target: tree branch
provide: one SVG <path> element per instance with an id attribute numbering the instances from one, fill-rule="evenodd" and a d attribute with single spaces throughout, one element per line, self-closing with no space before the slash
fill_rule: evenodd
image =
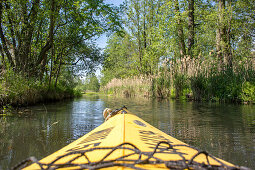
<path id="1" fill-rule="evenodd" d="M 14 63 L 10 53 L 8 49 L 5 36 L 3 32 L 2 25 L 2 15 L 3 9 L 2 2 L 0 2 L 0 33 L 1 43 L 2 41 L 4 51 L 7 57 L 9 62 L 10 62 L 11 66 L 14 66 Z"/>

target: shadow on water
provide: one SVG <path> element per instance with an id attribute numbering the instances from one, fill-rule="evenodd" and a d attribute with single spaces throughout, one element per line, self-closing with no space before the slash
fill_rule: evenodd
<path id="1" fill-rule="evenodd" d="M 246 166 L 255 169 L 255 106 L 218 104 L 216 103 L 202 103 L 175 101 L 143 99 L 106 97 L 93 95 L 74 100 L 44 105 L 35 106 L 29 108 L 31 114 L 27 115 L 18 115 L 4 118 L 0 117 L 0 169 L 8 169 L 29 156 L 34 156 L 40 159 L 52 153 L 87 133 L 96 127 L 103 123 L 102 111 L 107 107 L 112 108 L 118 108 L 124 105 L 132 112 L 159 129 L 189 144 L 208 151 L 214 155 L 236 164 Z"/>

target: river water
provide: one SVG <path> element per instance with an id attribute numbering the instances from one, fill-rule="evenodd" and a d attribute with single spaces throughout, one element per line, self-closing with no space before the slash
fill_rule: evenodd
<path id="1" fill-rule="evenodd" d="M 113 108 L 119 108 L 124 105 L 132 112 L 159 129 L 172 136 L 202 150 L 206 150 L 213 155 L 233 163 L 255 169 L 255 105 L 235 105 L 231 104 L 203 103 L 176 101 L 169 101 L 165 100 L 161 101 L 149 99 L 122 98 L 91 96 L 77 99 L 44 105 L 43 104 L 25 109 L 23 113 L 14 116 L 0 117 L 0 169 L 9 169 L 21 161 L 31 156 L 35 156 L 36 158 L 40 159 L 52 153 L 87 133 L 104 122 L 102 112 L 106 107 Z"/>

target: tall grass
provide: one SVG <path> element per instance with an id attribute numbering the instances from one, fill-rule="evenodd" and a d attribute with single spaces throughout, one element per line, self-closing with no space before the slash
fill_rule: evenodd
<path id="1" fill-rule="evenodd" d="M 101 91 L 103 91 L 107 93 L 108 94 L 119 95 L 123 95 L 127 97 L 135 97 L 139 96 L 148 97 L 152 95 L 151 92 L 152 77 L 132 77 L 134 78 L 118 79 L 113 79 L 105 86 L 101 88 Z"/>
<path id="2" fill-rule="evenodd" d="M 21 106 L 30 105 L 35 104 L 39 102 L 44 102 L 61 100 L 65 98 L 71 98 L 78 94 L 71 88 L 66 87 L 59 85 L 55 88 L 54 86 L 50 87 L 49 87 L 47 82 L 38 81 L 37 79 L 33 78 L 26 78 L 23 76 L 13 72 L 13 71 L 8 70 L 10 71 L 2 72 L 0 75 L 0 106 L 6 105 Z"/>
<path id="3" fill-rule="evenodd" d="M 255 58 L 248 58 L 242 61 L 236 60 L 232 61 L 232 67 L 229 67 L 226 65 L 219 64 L 220 62 L 212 58 L 192 58 L 187 57 L 182 59 L 169 61 L 168 67 L 169 69 L 169 73 L 172 77 L 174 83 L 174 87 L 177 94 L 176 97 L 178 97 L 178 91 L 184 92 L 185 90 L 189 92 L 193 99 L 198 100 L 209 100 L 230 101 L 235 102 L 246 101 L 244 102 L 252 101 L 254 102 L 255 91 L 253 89 L 255 86 Z M 249 89 L 247 92 L 247 88 Z M 181 87 L 184 86 L 184 88 Z"/>
<path id="4" fill-rule="evenodd" d="M 235 59 L 232 63 L 232 67 L 228 67 L 224 65 L 220 65 L 218 61 L 212 58 L 205 58 L 201 57 L 195 58 L 185 57 L 185 58 L 173 60 L 165 60 L 163 64 L 156 75 L 145 77 L 137 77 L 122 79 L 114 79 L 103 88 L 104 91 L 113 94 L 124 95 L 128 97 L 135 96 L 144 96 L 166 98 L 170 97 L 179 98 L 190 98 L 194 100 L 210 100 L 238 102 L 255 102 L 255 58 L 248 58 L 241 61 Z"/>

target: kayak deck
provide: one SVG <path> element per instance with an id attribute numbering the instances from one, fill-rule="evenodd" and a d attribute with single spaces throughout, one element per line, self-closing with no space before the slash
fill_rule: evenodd
<path id="1" fill-rule="evenodd" d="M 69 169 L 98 169 L 102 168 L 121 169 L 125 168 L 130 169 L 206 169 L 210 168 L 215 169 L 221 168 L 226 169 L 239 169 L 239 167 L 211 155 L 206 152 L 201 151 L 182 142 L 168 135 L 154 127 L 138 117 L 125 110 L 118 110 L 118 113 L 100 126 L 77 140 L 56 152 L 39 161 L 34 158 L 29 159 L 33 162 L 33 164 L 23 169 L 60 169 L 64 168 Z"/>

